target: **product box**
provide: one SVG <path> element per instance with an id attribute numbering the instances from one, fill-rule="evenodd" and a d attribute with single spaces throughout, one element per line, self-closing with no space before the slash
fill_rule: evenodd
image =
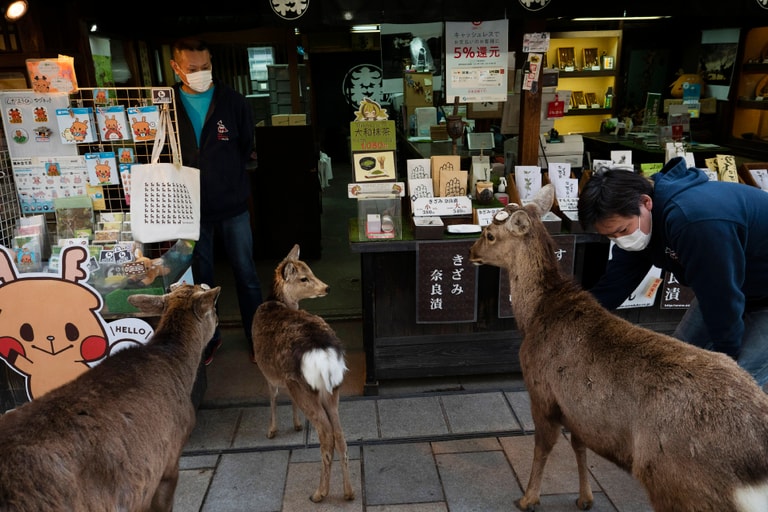
<path id="1" fill-rule="evenodd" d="M 440 216 L 413 216 L 412 219 L 413 224 L 414 238 L 418 240 L 431 239 L 441 239 L 445 229 L 445 225 Z"/>
<path id="2" fill-rule="evenodd" d="M 290 125 L 290 120 L 291 114 L 273 114 L 271 120 L 272 118 L 272 126 L 286 126 Z"/>
<path id="3" fill-rule="evenodd" d="M 358 196 L 358 219 L 359 239 L 364 240 L 402 240 L 402 228 L 401 199 L 399 194 L 380 194 L 382 195 Z"/>
<path id="4" fill-rule="evenodd" d="M 289 117 L 289 125 L 306 125 L 307 123 L 306 118 L 306 114 L 290 114 Z"/>

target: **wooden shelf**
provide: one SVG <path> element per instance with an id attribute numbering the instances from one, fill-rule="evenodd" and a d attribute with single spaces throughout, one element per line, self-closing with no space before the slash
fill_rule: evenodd
<path id="1" fill-rule="evenodd" d="M 571 78 L 584 78 L 607 77 L 616 77 L 616 70 L 603 70 L 571 71 L 566 71 L 560 70 L 559 77 L 560 79 Z"/>
<path id="2" fill-rule="evenodd" d="M 753 74 L 757 73 L 758 74 L 768 74 L 768 63 L 747 63 L 742 65 L 741 70 L 742 73 Z"/>
<path id="3" fill-rule="evenodd" d="M 564 115 L 569 116 L 574 116 L 597 115 L 606 115 L 612 113 L 612 109 L 608 108 L 588 108 L 584 109 L 574 108 L 569 108 L 569 111 Z"/>

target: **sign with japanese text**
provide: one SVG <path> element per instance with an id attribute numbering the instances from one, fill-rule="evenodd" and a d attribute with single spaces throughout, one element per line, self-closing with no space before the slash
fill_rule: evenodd
<path id="1" fill-rule="evenodd" d="M 421 197 L 415 198 L 412 202 L 412 207 L 414 216 L 419 216 L 472 215 L 472 200 L 467 196 L 451 196 L 449 197 Z"/>
<path id="2" fill-rule="evenodd" d="M 672 272 L 665 272 L 661 298 L 660 309 L 687 309 L 695 296 L 692 289 L 679 283 Z"/>
<path id="3" fill-rule="evenodd" d="M 556 247 L 555 253 L 562 271 L 568 275 L 573 275 L 576 237 L 572 235 L 559 235 L 553 237 Z M 499 279 L 498 318 L 506 318 L 513 317 L 511 306 L 512 300 L 509 282 L 509 273 L 505 270 L 500 268 Z"/>
<path id="4" fill-rule="evenodd" d="M 416 286 L 417 323 L 455 323 L 476 321 L 477 285 L 477 276 L 478 268 L 469 261 L 469 250 L 475 239 L 453 242 L 421 242 L 417 244 L 417 267 Z"/>
<path id="5" fill-rule="evenodd" d="M 354 121 L 350 123 L 350 142 L 352 152 L 391 151 L 396 150 L 396 131 L 395 122 L 391 120 L 386 120 L 382 121 Z"/>
<path id="6" fill-rule="evenodd" d="M 508 32 L 508 19 L 499 20 L 470 22 L 446 22 L 446 99 L 449 104 L 457 95 L 462 103 L 485 102 L 502 102 L 507 100 Z"/>

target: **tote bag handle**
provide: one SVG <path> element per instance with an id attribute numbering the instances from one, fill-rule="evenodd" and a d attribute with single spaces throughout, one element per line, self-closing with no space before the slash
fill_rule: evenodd
<path id="1" fill-rule="evenodd" d="M 178 139 L 172 122 L 170 118 L 170 110 L 168 104 L 163 104 L 159 113 L 159 125 L 156 131 L 153 146 L 151 158 L 151 163 L 158 163 L 165 145 L 166 135 L 171 153 L 172 162 L 176 168 L 180 169 L 182 165 L 182 161 L 180 152 Z"/>

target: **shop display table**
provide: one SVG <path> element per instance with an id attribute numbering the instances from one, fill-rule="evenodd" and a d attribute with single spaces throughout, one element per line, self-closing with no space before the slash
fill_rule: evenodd
<path id="1" fill-rule="evenodd" d="M 521 371 L 518 354 L 522 337 L 516 326 L 514 318 L 499 318 L 499 269 L 491 266 L 478 266 L 477 285 L 476 318 L 475 322 L 417 323 L 417 253 L 420 242 L 447 244 L 459 240 L 467 240 L 467 250 L 478 235 L 445 235 L 442 240 L 419 241 L 414 239 L 410 221 L 404 218 L 402 240 L 361 241 L 356 218 L 349 221 L 350 249 L 361 256 L 363 335 L 366 366 L 365 395 L 377 395 L 379 380 L 484 374 L 517 373 Z M 604 238 L 596 234 L 568 235 L 575 237 L 574 277 L 580 282 L 597 267 L 604 266 L 608 244 Z M 624 310 L 619 314 L 631 321 L 662 332 L 671 332 L 682 314 L 680 310 L 665 310 L 654 307 Z"/>

